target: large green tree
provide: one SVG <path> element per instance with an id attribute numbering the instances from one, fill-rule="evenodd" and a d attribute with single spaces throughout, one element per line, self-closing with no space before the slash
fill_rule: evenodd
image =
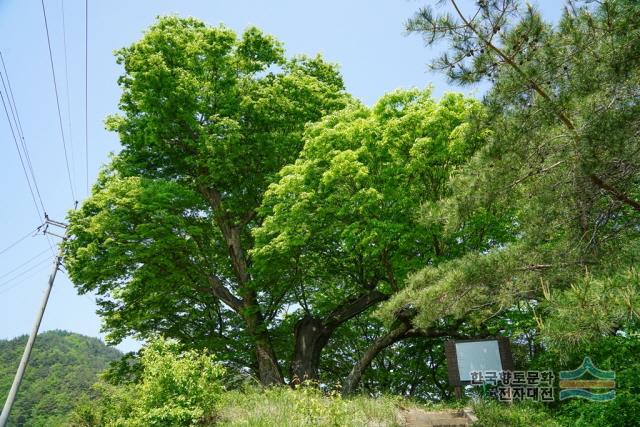
<path id="1" fill-rule="evenodd" d="M 322 351 L 337 331 L 348 335 L 349 322 L 357 316 L 376 327 L 381 336 L 356 347 L 363 353 L 352 355 L 345 391 L 353 391 L 377 354 L 402 339 L 419 336 L 442 337 L 456 332 L 446 320 L 436 328 L 414 328 L 411 309 L 398 311 L 389 330 L 370 317 L 371 309 L 403 288 L 407 274 L 427 264 L 435 265 L 473 250 L 485 250 L 501 239 L 493 211 L 480 213 L 456 234 L 444 235 L 442 226 L 416 219 L 423 205 L 450 195 L 449 176 L 483 144 L 488 133 L 471 123 L 482 123 L 483 110 L 477 101 L 450 93 L 436 103 L 429 90 L 396 91 L 385 96 L 370 108 L 348 98 L 336 69 L 317 58 L 285 58 L 280 43 L 252 28 L 239 37 L 225 27 L 212 28 L 192 19 L 162 18 L 139 41 L 117 53 L 123 66 L 121 115 L 108 118 L 107 125 L 119 134 L 123 149 L 102 172 L 90 198 L 70 216 L 70 238 L 66 243 L 66 265 L 80 292 L 97 291 L 105 328 L 114 342 L 132 334 L 145 339 L 158 333 L 178 339 L 187 346 L 214 349 L 222 362 L 235 368 L 252 367 L 264 384 L 283 383 L 282 363 L 289 364 L 289 379 L 317 379 Z"/>
<path id="2" fill-rule="evenodd" d="M 239 36 L 224 26 L 210 27 L 195 19 L 164 17 L 148 29 L 141 40 L 116 53 L 124 72 L 119 81 L 122 91 L 120 114 L 107 119 L 107 127 L 119 135 L 122 148 L 102 174 L 90 197 L 78 210 L 70 213 L 69 239 L 65 244 L 65 266 L 80 292 L 97 291 L 100 309 L 110 340 L 117 341 L 132 333 L 144 339 L 158 332 L 190 344 L 214 348 L 242 366 L 253 366 L 264 384 L 282 383 L 283 378 L 270 336 L 268 322 L 280 308 L 276 300 L 254 283 L 251 268 L 252 231 L 263 219 L 256 214 L 264 192 L 282 166 L 294 161 L 302 147 L 302 134 L 305 124 L 343 106 L 346 98 L 339 72 L 320 58 L 297 57 L 288 60 L 280 42 L 252 27 Z"/>
<path id="3" fill-rule="evenodd" d="M 481 146 L 486 134 L 470 124 L 474 116 L 483 115 L 478 101 L 455 94 L 448 94 L 436 103 L 429 90 L 400 90 L 384 95 L 371 109 L 355 101 L 345 109 L 329 115 L 306 130 L 304 148 L 294 163 L 281 169 L 279 181 L 271 185 L 265 196 L 263 209 L 266 219 L 255 232 L 257 246 L 253 251 L 256 271 L 261 279 L 270 282 L 271 273 L 286 277 L 287 288 L 279 291 L 290 305 L 287 321 L 295 323 L 295 350 L 305 355 L 296 354 L 291 369 L 291 377 L 316 379 L 322 351 L 338 328 L 349 320 L 380 304 L 402 288 L 408 273 L 427 264 L 436 264 L 472 249 L 479 250 L 490 246 L 493 230 L 489 219 L 482 223 L 485 233 L 470 233 L 473 239 L 461 239 L 462 235 L 444 237 L 440 225 L 420 222 L 417 217 L 423 203 L 438 200 L 449 194 L 448 176 Z M 398 315 L 401 324 L 382 336 L 362 355 L 348 355 L 355 359 L 355 366 L 345 382 L 344 393 L 353 391 L 365 370 L 380 351 L 399 340 L 414 336 L 440 336 L 452 333 L 448 328 L 414 329 L 409 318 Z"/>

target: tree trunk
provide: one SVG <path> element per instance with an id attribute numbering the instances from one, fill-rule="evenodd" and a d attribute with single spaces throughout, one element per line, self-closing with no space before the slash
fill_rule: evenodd
<path id="1" fill-rule="evenodd" d="M 283 384 L 284 380 L 276 357 L 271 343 L 266 334 L 263 336 L 258 338 L 255 343 L 259 374 L 261 383 L 266 386 L 279 385 Z"/>
<path id="2" fill-rule="evenodd" d="M 209 276 L 209 283 L 213 294 L 242 317 L 245 323 L 246 330 L 253 340 L 255 347 L 259 378 L 262 384 L 266 386 L 283 384 L 284 380 L 281 371 L 258 300 L 257 295 L 250 282 L 249 264 L 241 237 L 244 229 L 255 215 L 255 210 L 250 210 L 246 213 L 238 224 L 229 219 L 222 205 L 222 197 L 219 190 L 199 185 L 198 190 L 206 199 L 216 214 L 215 219 L 227 246 L 230 261 L 236 279 L 238 298 L 229 288 L 222 279 L 213 274 Z"/>
<path id="3" fill-rule="evenodd" d="M 369 308 L 390 297 L 374 288 L 366 293 L 351 298 L 345 301 L 324 318 L 320 318 L 308 315 L 299 320 L 294 330 L 295 340 L 294 352 L 290 367 L 291 384 L 295 385 L 306 380 L 313 381 L 319 379 L 319 366 L 321 353 L 336 329 L 350 319 L 358 315 Z"/>
<path id="4" fill-rule="evenodd" d="M 268 331 L 261 313 L 257 304 L 251 305 L 245 301 L 244 311 L 244 318 L 247 330 L 252 337 L 255 345 L 258 370 L 260 381 L 263 385 L 267 386 L 283 384 L 284 382 L 279 363 L 272 345 Z M 250 300 L 253 298 L 246 298 Z"/>
<path id="5" fill-rule="evenodd" d="M 323 348 L 325 347 L 332 332 L 326 328 L 321 319 L 308 315 L 298 321 L 294 330 L 295 340 L 294 354 L 290 368 L 291 384 L 295 385 L 308 380 L 313 381 L 318 380 L 320 357 Z"/>

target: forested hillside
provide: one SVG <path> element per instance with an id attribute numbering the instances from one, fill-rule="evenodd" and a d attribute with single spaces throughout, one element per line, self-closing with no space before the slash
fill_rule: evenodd
<path id="1" fill-rule="evenodd" d="M 47 331 L 38 336 L 31 360 L 11 414 L 9 426 L 54 426 L 63 424 L 65 416 L 75 405 L 80 397 L 89 392 L 92 384 L 96 382 L 96 374 L 101 371 L 112 361 L 122 356 L 118 350 L 107 346 L 98 339 L 64 331 Z M 8 340 L 0 340 L 0 394 L 3 400 L 10 387 L 27 339 L 27 335 Z"/>

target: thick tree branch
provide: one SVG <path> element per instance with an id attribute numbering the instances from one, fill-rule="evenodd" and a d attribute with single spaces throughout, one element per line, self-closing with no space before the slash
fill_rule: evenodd
<path id="1" fill-rule="evenodd" d="M 377 354 L 387 347 L 400 340 L 403 339 L 404 335 L 411 329 L 410 323 L 404 322 L 398 326 L 375 340 L 356 363 L 343 384 L 342 391 L 343 396 L 347 396 L 353 393 L 361 379 L 364 372 L 370 365 Z"/>
<path id="2" fill-rule="evenodd" d="M 367 349 L 355 365 L 344 382 L 342 389 L 343 397 L 353 393 L 361 379 L 364 372 L 371 364 L 374 358 L 383 350 L 391 345 L 404 339 L 416 337 L 433 338 L 451 336 L 456 336 L 456 331 L 462 322 L 461 319 L 449 328 L 445 329 L 430 328 L 426 329 L 422 328 L 416 328 L 412 326 L 410 319 L 402 319 L 401 323 L 375 340 Z"/>
<path id="3" fill-rule="evenodd" d="M 241 232 L 245 225 L 254 217 L 253 213 L 247 215 L 238 226 L 232 224 L 230 220 L 226 217 L 222 203 L 220 192 L 215 189 L 202 186 L 198 186 L 198 190 L 205 198 L 213 209 L 216 223 L 221 231 L 227 245 L 233 268 L 238 280 L 241 284 L 249 281 L 250 277 L 248 271 L 248 263 L 243 250 L 241 240 Z"/>
<path id="4" fill-rule="evenodd" d="M 345 322 L 361 313 L 370 307 L 389 298 L 389 295 L 383 293 L 375 289 L 374 289 L 367 293 L 346 301 L 328 315 L 323 323 L 324 323 L 325 328 L 333 329 Z"/>
<path id="5" fill-rule="evenodd" d="M 640 212 L 640 202 L 637 201 L 630 198 L 594 174 L 590 174 L 589 177 L 592 183 L 610 195 L 618 201 L 631 207 L 635 210 Z"/>
<path id="6" fill-rule="evenodd" d="M 374 289 L 366 293 L 346 300 L 323 319 L 308 314 L 298 321 L 294 330 L 295 344 L 294 353 L 290 368 L 290 374 L 294 385 L 306 379 L 312 380 L 318 378 L 318 370 L 321 353 L 335 330 L 350 319 L 360 314 L 369 308 L 389 298 L 390 296 Z"/>
<path id="7" fill-rule="evenodd" d="M 550 264 L 530 264 L 516 269 L 522 271 L 533 271 L 550 269 L 557 268 L 562 268 L 570 266 L 581 265 L 579 266 L 592 264 L 594 263 L 586 260 L 580 260 L 572 262 L 565 262 Z"/>
<path id="8" fill-rule="evenodd" d="M 240 220 L 239 226 L 237 226 L 241 229 L 243 228 L 251 222 L 257 216 L 257 212 L 255 210 L 251 210 L 244 215 L 243 216 Z"/>
<path id="9" fill-rule="evenodd" d="M 210 285 L 210 290 L 213 295 L 228 306 L 238 314 L 242 308 L 243 304 L 242 300 L 231 293 L 231 292 L 218 277 L 213 275 L 208 275 L 208 281 Z"/>

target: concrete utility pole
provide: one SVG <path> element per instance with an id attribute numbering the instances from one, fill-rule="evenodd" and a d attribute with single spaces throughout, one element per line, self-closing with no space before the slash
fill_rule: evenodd
<path id="1" fill-rule="evenodd" d="M 10 412 L 16 397 L 28 363 L 31 353 L 48 301 L 56 275 L 61 263 L 62 259 L 63 250 L 61 245 L 58 255 L 55 258 L 53 268 L 50 274 L 48 285 L 46 289 L 35 321 L 24 351 L 17 371 L 11 388 L 8 395 L 0 416 L 0 427 L 5 427 L 8 421 Z M 51 224 L 55 225 L 62 224 L 51 221 Z M 49 223 L 48 218 L 46 223 Z"/>

